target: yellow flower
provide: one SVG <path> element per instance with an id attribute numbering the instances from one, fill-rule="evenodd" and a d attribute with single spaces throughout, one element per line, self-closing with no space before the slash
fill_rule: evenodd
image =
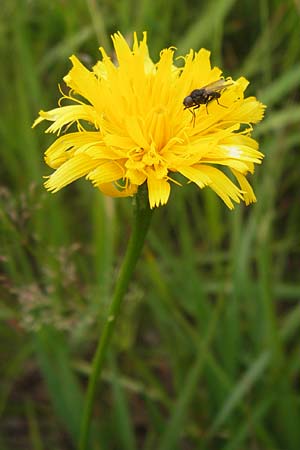
<path id="1" fill-rule="evenodd" d="M 121 34 L 117 33 L 112 36 L 117 60 L 115 64 L 101 47 L 102 58 L 91 71 L 84 67 L 74 55 L 70 58 L 73 66 L 64 80 L 70 91 L 68 96 L 63 94 L 59 107 L 47 112 L 41 111 L 33 126 L 44 120 L 53 122 L 46 131 L 60 135 L 45 153 L 46 163 L 55 170 L 45 183 L 47 190 L 55 192 L 82 176 L 86 177 L 106 195 L 124 197 L 134 195 L 141 184 L 147 183 L 151 209 L 167 203 L 172 182 L 180 184 L 173 175 L 177 172 L 201 188 L 208 186 L 216 192 L 229 208 L 233 209 L 233 203 L 242 200 L 247 204 L 257 200 L 246 177 L 248 172 L 253 173 L 255 163 L 260 163 L 264 155 L 258 151 L 258 143 L 250 137 L 252 129 L 251 124 L 258 122 L 262 119 L 265 107 L 253 97 L 244 98 L 244 92 L 249 82 L 242 77 L 235 81 L 226 79 L 219 101 L 214 99 L 207 104 L 201 104 L 198 109 L 184 108 L 183 101 L 194 89 L 198 89 L 222 78 L 221 69 L 210 66 L 210 53 L 205 49 L 195 52 L 191 50 L 184 59 L 184 67 L 177 67 L 174 63 L 174 48 L 162 50 L 158 63 L 154 63 L 149 56 L 145 32 L 141 41 L 135 35 L 132 51 Z M 61 106 L 62 100 L 68 100 L 70 104 Z"/>

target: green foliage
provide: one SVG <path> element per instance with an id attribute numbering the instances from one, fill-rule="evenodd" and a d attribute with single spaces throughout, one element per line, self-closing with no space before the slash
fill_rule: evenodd
<path id="1" fill-rule="evenodd" d="M 1 90 L 0 152 L 1 156 L 0 213 L 1 239 L 0 263 L 1 267 L 0 328 L 1 373 L 0 402 L 1 424 L 0 449 L 32 448 L 38 450 L 75 448 L 84 392 L 96 339 L 105 317 L 117 272 L 130 231 L 131 201 L 103 197 L 86 182 L 78 182 L 55 195 L 44 192 L 42 177 L 50 172 L 43 162 L 43 152 L 53 137 L 30 128 L 39 110 L 55 107 L 59 95 L 57 86 L 70 67 L 68 56 L 75 52 L 89 66 L 99 57 L 97 46 L 111 47 L 109 35 L 118 29 L 129 38 L 133 30 L 148 30 L 148 41 L 153 59 L 165 46 L 176 45 L 179 54 L 203 46 L 211 49 L 213 62 L 222 65 L 225 75 L 246 76 L 251 82 L 249 91 L 268 105 L 265 120 L 254 131 L 266 158 L 254 175 L 257 204 L 248 208 L 238 207 L 231 213 L 213 193 L 190 185 L 184 189 L 174 188 L 168 205 L 156 211 L 143 256 L 126 299 L 98 394 L 91 437 L 91 449 L 228 450 L 298 450 L 300 446 L 299 347 L 300 343 L 299 208 L 299 163 L 300 11 L 298 2 L 274 0 L 159 1 L 33 0 L 3 1 L 0 14 Z"/>

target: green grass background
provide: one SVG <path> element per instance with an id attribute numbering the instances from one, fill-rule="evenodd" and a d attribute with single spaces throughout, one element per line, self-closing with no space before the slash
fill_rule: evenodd
<path id="1" fill-rule="evenodd" d="M 298 0 L 201 0 L 103 0 L 3 0 L 0 9 L 0 152 L 1 158 L 0 209 L 1 242 L 0 261 L 0 350 L 1 354 L 0 415 L 0 450 L 63 450 L 76 448 L 83 395 L 97 338 L 102 326 L 130 231 L 131 199 L 106 199 L 86 181 L 79 181 L 54 196 L 44 191 L 41 177 L 50 173 L 43 161 L 43 152 L 54 137 L 43 134 L 43 125 L 32 131 L 31 125 L 39 110 L 54 108 L 59 97 L 57 86 L 70 67 L 69 56 L 74 52 L 90 67 L 99 56 L 99 44 L 111 51 L 110 34 L 118 30 L 129 37 L 133 30 L 147 30 L 151 56 L 157 61 L 160 49 L 172 45 L 178 47 L 178 55 L 203 46 L 211 50 L 213 63 L 222 67 L 226 76 L 246 76 L 251 82 L 248 92 L 268 105 L 265 119 L 254 131 L 266 158 L 252 179 L 258 199 L 257 204 L 229 211 L 212 192 L 187 185 L 184 189 L 173 186 L 168 205 L 156 211 L 147 242 L 122 310 L 97 396 L 91 439 L 91 450 L 192 450 L 300 450 L 300 402 L 299 391 L 300 351 L 300 252 L 299 235 L 300 95 L 300 4 Z"/>

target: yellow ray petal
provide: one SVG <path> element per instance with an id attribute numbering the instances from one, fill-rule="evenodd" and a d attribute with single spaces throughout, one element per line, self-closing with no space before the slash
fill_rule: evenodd
<path id="1" fill-rule="evenodd" d="M 203 171 L 198 167 L 200 166 L 185 166 L 187 167 L 183 167 L 179 170 L 182 175 L 183 175 L 191 181 L 198 185 L 201 189 L 202 188 L 211 183 L 211 178 Z"/>
<path id="2" fill-rule="evenodd" d="M 170 193 L 170 184 L 164 179 L 158 179 L 153 175 L 149 175 L 147 179 L 149 198 L 150 207 L 151 209 L 167 203 Z"/>
<path id="3" fill-rule="evenodd" d="M 242 196 L 240 190 L 233 184 L 231 180 L 227 177 L 219 170 L 215 168 L 209 166 L 201 165 L 196 165 L 192 167 L 185 168 L 180 172 L 190 180 L 194 182 L 201 188 L 208 185 L 220 196 L 227 206 L 231 209 L 233 208 L 233 204 L 231 199 L 239 203 L 240 199 Z"/>
<path id="4" fill-rule="evenodd" d="M 211 189 L 213 189 L 220 197 L 228 207 L 228 208 L 233 210 L 234 206 L 231 200 L 236 201 L 234 202 L 239 203 L 242 196 L 240 189 L 223 173 L 219 170 L 210 166 L 201 165 L 197 166 L 209 177 L 211 181 L 209 185 Z"/>
<path id="5" fill-rule="evenodd" d="M 79 94 L 83 97 L 87 99 L 96 109 L 100 114 L 103 109 L 103 106 L 101 92 L 101 86 L 94 73 L 85 68 L 75 55 L 71 55 L 70 59 L 73 65 L 72 69 L 69 72 L 64 78 L 65 83 L 75 92 Z"/>
<path id="6" fill-rule="evenodd" d="M 232 122 L 232 123 L 236 122 L 243 123 L 257 123 L 263 119 L 266 107 L 265 105 L 258 101 L 257 101 L 255 97 L 249 97 L 238 103 L 236 108 L 231 111 L 229 118 Z"/>
<path id="7" fill-rule="evenodd" d="M 232 171 L 237 179 L 241 188 L 243 197 L 244 200 L 246 205 L 256 202 L 256 197 L 252 188 L 245 176 L 238 172 L 239 171 L 232 170 Z"/>
<path id="8" fill-rule="evenodd" d="M 86 105 L 70 105 L 72 106 L 67 106 L 56 108 L 46 112 L 41 110 L 39 113 L 39 117 L 34 121 L 33 127 L 34 127 L 45 119 L 54 123 L 47 128 L 46 133 L 51 133 L 60 132 L 63 127 L 71 123 L 76 122 L 80 120 L 84 120 L 93 124 L 95 128 L 99 128 L 100 118 L 95 110 L 92 106 Z"/>
<path id="9" fill-rule="evenodd" d="M 136 145 L 142 148 L 148 148 L 149 144 L 144 135 L 142 129 L 141 125 L 137 117 L 133 116 L 129 117 L 125 117 L 125 123 L 128 134 L 133 141 Z"/>
<path id="10" fill-rule="evenodd" d="M 118 180 L 123 177 L 125 172 L 123 167 L 121 165 L 114 162 L 106 162 L 99 165 L 92 171 L 87 175 L 87 179 L 91 180 L 94 185 L 96 186 Z"/>
<path id="11" fill-rule="evenodd" d="M 79 178 L 86 175 L 89 171 L 93 169 L 97 166 L 98 162 L 83 154 L 78 154 L 71 159 L 67 161 L 58 168 L 48 179 L 44 184 L 46 189 L 54 193 Z"/>
<path id="12" fill-rule="evenodd" d="M 137 193 L 138 186 L 134 185 L 129 185 L 129 186 L 122 189 L 116 187 L 114 183 L 104 183 L 102 184 L 97 186 L 102 193 L 108 196 L 115 197 L 125 197 L 132 196 Z"/>
<path id="13" fill-rule="evenodd" d="M 57 168 L 64 162 L 72 157 L 77 151 L 83 152 L 87 151 L 91 147 L 95 147 L 99 148 L 99 152 L 103 148 L 103 144 L 100 133 L 95 132 L 76 132 L 60 136 L 45 152 L 45 158 L 46 162 L 49 166 L 53 168 Z M 104 154 L 98 154 L 98 158 L 104 157 Z"/>

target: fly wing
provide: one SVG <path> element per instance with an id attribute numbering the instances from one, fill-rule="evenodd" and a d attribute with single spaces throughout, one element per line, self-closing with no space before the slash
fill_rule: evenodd
<path id="1" fill-rule="evenodd" d="M 223 79 L 225 78 L 221 78 L 217 80 L 211 83 L 210 83 L 202 88 L 203 89 L 209 94 L 213 92 L 219 92 L 228 87 L 234 84 L 233 83 L 230 79 L 228 80 Z"/>

